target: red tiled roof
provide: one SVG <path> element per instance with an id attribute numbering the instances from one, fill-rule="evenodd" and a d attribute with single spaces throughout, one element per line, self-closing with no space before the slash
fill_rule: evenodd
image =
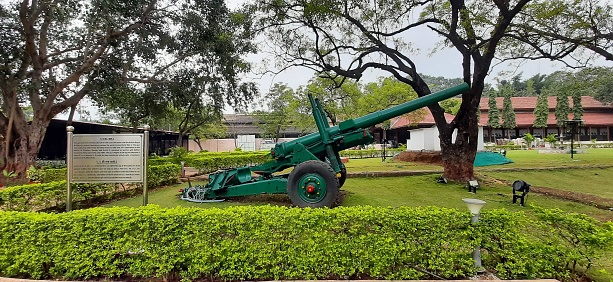
<path id="1" fill-rule="evenodd" d="M 613 125 L 613 112 L 609 113 L 603 113 L 584 113 L 582 118 L 587 126 L 609 126 Z M 535 117 L 533 113 L 525 112 L 516 112 L 516 123 L 518 127 L 532 127 Z M 550 112 L 548 116 L 547 124 L 550 126 L 556 126 L 557 123 L 555 117 L 555 113 Z M 488 114 L 483 112 L 480 116 L 479 124 L 487 125 L 488 121 Z M 570 114 L 568 119 L 572 118 L 572 114 Z"/>
<path id="2" fill-rule="evenodd" d="M 536 106 L 537 101 L 537 97 L 511 97 L 511 102 L 515 110 L 533 110 Z M 605 105 L 590 96 L 582 96 L 581 103 L 584 110 L 591 109 L 613 109 L 613 105 Z M 480 103 L 480 107 L 481 111 L 485 111 L 489 110 L 489 98 L 481 98 Z M 556 103 L 556 97 L 548 97 L 548 103 L 549 109 L 555 109 Z M 503 97 L 496 97 L 497 108 L 502 109 L 503 105 Z M 569 103 L 572 108 L 572 98 L 569 97 Z"/>
<path id="3" fill-rule="evenodd" d="M 402 116 L 392 119 L 391 122 L 392 126 L 391 129 L 406 127 L 410 125 L 421 127 L 431 126 L 435 125 L 435 121 L 430 110 L 427 108 L 425 108 L 427 113 L 422 120 L 418 121 L 413 121 L 406 117 Z M 445 113 L 445 118 L 447 122 L 453 121 L 454 116 L 450 114 Z"/>

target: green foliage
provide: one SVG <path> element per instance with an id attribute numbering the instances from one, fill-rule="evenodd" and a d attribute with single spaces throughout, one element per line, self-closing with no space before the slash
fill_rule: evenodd
<path id="1" fill-rule="evenodd" d="M 562 278 L 567 278 L 570 272 L 566 269 L 565 260 L 566 256 L 564 250 L 556 243 L 555 238 L 543 230 L 543 225 L 538 222 L 531 220 L 523 213 L 514 213 L 504 210 L 495 210 L 482 213 L 477 229 L 476 235 L 482 248 L 484 267 L 497 270 L 496 275 L 503 279 Z"/>
<path id="2" fill-rule="evenodd" d="M 482 213 L 478 225 L 470 226 L 470 213 L 447 208 L 388 208 L 361 206 L 330 209 L 303 209 L 265 206 L 218 209 L 180 208 L 164 209 L 151 205 L 138 208 L 97 208 L 60 214 L 29 213 L 0 211 L 0 276 L 42 279 L 80 279 L 130 277 L 140 279 L 165 278 L 231 280 L 280 280 L 349 278 L 369 277 L 380 279 L 425 279 L 430 277 L 423 270 L 448 279 L 469 277 L 475 274 L 471 253 L 476 246 L 482 246 L 484 267 L 497 270 L 497 275 L 503 279 L 566 278 L 577 277 L 579 268 L 568 268 L 567 263 L 594 261 L 604 251 L 613 247 L 613 227 L 610 223 L 604 224 L 584 216 L 534 208 L 540 221 L 519 212 L 493 210 Z"/>
<path id="3" fill-rule="evenodd" d="M 578 120 L 580 120 L 583 114 L 583 109 L 581 101 L 581 94 L 577 92 L 574 92 L 572 96 L 573 104 L 572 111 L 573 115 L 573 119 Z"/>
<path id="4" fill-rule="evenodd" d="M 270 90 L 261 102 L 263 106 L 267 107 L 267 110 L 255 111 L 253 114 L 258 122 L 257 125 L 262 131 L 262 135 L 265 137 L 272 138 L 276 142 L 281 136 L 281 132 L 289 127 L 293 121 L 294 114 L 292 112 L 292 106 L 295 102 L 296 97 L 293 89 L 284 84 L 276 83 Z"/>
<path id="5" fill-rule="evenodd" d="M 511 101 L 511 97 L 514 91 L 509 85 L 503 85 L 499 91 L 501 92 L 499 95 L 504 97 L 503 103 L 502 116 L 502 127 L 506 129 L 512 129 L 517 127 L 515 114 L 513 106 Z"/>
<path id="6" fill-rule="evenodd" d="M 180 164 L 181 161 L 186 161 L 186 158 L 189 153 L 187 149 L 181 146 L 174 146 L 176 147 L 169 148 L 168 151 L 169 154 L 168 157 L 172 162 L 176 164 Z"/>
<path id="7" fill-rule="evenodd" d="M 595 261 L 607 252 L 613 250 L 613 222 L 609 222 L 604 224 L 586 215 L 573 213 L 567 214 L 558 209 L 548 210 L 536 207 L 533 207 L 538 218 L 542 221 L 547 224 L 549 228 L 545 232 L 551 234 L 555 234 L 556 239 L 558 240 L 557 244 L 563 246 L 566 262 L 572 272 L 573 275 L 589 270 L 594 265 Z"/>
<path id="8" fill-rule="evenodd" d="M 553 146 L 555 146 L 558 141 L 554 134 L 549 134 L 545 139 L 544 137 L 544 141 L 552 145 Z"/>
<path id="9" fill-rule="evenodd" d="M 28 173 L 32 181 L 43 182 L 39 183 L 8 187 L 0 191 L 0 210 L 33 211 L 48 209 L 65 205 L 67 188 L 66 185 L 66 169 L 47 169 L 39 170 L 31 168 Z M 73 202 L 89 200 L 100 197 L 109 197 L 113 194 L 125 191 L 126 189 L 123 185 L 112 183 L 72 183 L 71 187 L 73 191 Z M 148 177 L 148 187 L 153 188 L 178 182 L 180 168 L 177 164 L 165 164 L 157 166 L 149 166 L 147 171 Z"/>
<path id="10" fill-rule="evenodd" d="M 461 99 L 453 98 L 445 100 L 439 102 L 440 106 L 444 109 L 446 113 L 454 115 L 457 115 L 461 105 Z M 496 111 L 497 113 L 497 108 Z"/>
<path id="11" fill-rule="evenodd" d="M 535 117 L 535 119 L 533 125 L 536 128 L 542 128 L 547 127 L 547 122 L 549 114 L 549 110 L 548 101 L 549 91 L 542 91 L 540 95 L 538 95 L 537 103 L 535 108 L 533 112 Z"/>
<path id="12" fill-rule="evenodd" d="M 499 113 L 496 101 L 496 93 L 495 91 L 491 91 L 489 96 L 488 103 L 489 110 L 488 111 L 488 126 L 492 128 L 498 128 L 502 125 L 500 125 L 500 120 Z"/>
<path id="13" fill-rule="evenodd" d="M 37 169 L 32 165 L 27 172 L 27 176 L 30 181 L 34 182 L 49 183 L 47 182 L 61 181 L 66 179 L 67 172 L 67 168 L 61 168 L 55 169 L 51 168 L 43 169 Z"/>
<path id="14" fill-rule="evenodd" d="M 535 140 L 534 136 L 529 133 L 526 133 L 523 138 L 527 144 L 529 148 L 530 146 L 531 148 L 531 143 Z"/>
<path id="15" fill-rule="evenodd" d="M 344 150 L 339 152 L 341 157 L 356 158 L 362 159 L 363 158 L 379 158 L 383 156 L 383 149 L 365 149 L 363 150 Z M 391 157 L 401 152 L 406 150 L 406 144 L 401 144 L 400 148 L 386 148 L 386 156 Z"/>
<path id="16" fill-rule="evenodd" d="M 366 276 L 381 279 L 424 279 L 430 276 L 416 269 L 422 269 L 445 278 L 472 276 L 474 269 L 471 254 L 476 242 L 470 240 L 469 213 L 445 208 L 385 208 L 363 207 L 324 209 L 301 209 L 281 207 L 233 207 L 225 209 L 174 208 L 170 209 L 149 206 L 140 208 L 98 208 L 62 214 L 49 214 L 0 212 L 0 276 L 12 277 L 79 279 L 126 277 L 141 279 L 179 277 L 183 279 L 204 278 L 218 280 L 262 280 L 329 279 L 337 277 L 357 278 Z"/>
<path id="17" fill-rule="evenodd" d="M 5 168 L 2 172 L 5 178 L 12 178 L 17 176 L 17 174 L 16 173 L 12 171 L 7 171 Z"/>
<path id="18" fill-rule="evenodd" d="M 556 119 L 558 126 L 563 126 L 565 120 L 568 120 L 568 116 L 570 111 L 569 106 L 569 101 L 568 97 L 564 92 L 560 92 L 557 96 L 555 112 Z"/>

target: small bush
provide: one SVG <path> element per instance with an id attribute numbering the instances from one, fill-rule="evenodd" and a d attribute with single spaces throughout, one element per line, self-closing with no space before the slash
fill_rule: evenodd
<path id="1" fill-rule="evenodd" d="M 40 170 L 30 169 L 29 174 L 41 183 L 7 187 L 6 189 L 0 190 L 0 210 L 31 211 L 44 210 L 65 205 L 67 192 L 66 179 L 66 169 L 58 169 Z M 115 193 L 121 193 L 126 191 L 126 187 L 122 184 L 110 183 L 75 183 L 71 185 L 73 192 L 73 201 L 75 202 L 91 200 L 98 197 L 111 197 Z M 148 187 L 153 188 L 178 182 L 180 168 L 178 165 L 170 164 L 148 167 Z M 134 187 L 141 188 L 140 183 Z"/>

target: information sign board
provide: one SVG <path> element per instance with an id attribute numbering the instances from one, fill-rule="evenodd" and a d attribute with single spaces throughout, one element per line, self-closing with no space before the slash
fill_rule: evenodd
<path id="1" fill-rule="evenodd" d="M 143 134 L 74 134 L 72 141 L 71 156 L 72 161 L 70 165 L 71 172 L 69 181 L 76 183 L 103 183 L 126 182 L 143 182 L 144 176 L 144 157 Z"/>

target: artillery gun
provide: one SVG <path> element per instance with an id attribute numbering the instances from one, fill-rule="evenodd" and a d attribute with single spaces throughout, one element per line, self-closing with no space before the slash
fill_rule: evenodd
<path id="1" fill-rule="evenodd" d="M 466 83 L 383 110 L 360 117 L 344 121 L 335 126 L 330 126 L 319 100 L 308 95 L 318 132 L 290 141 L 277 144 L 270 152 L 271 161 L 258 165 L 218 171 L 209 175 L 209 183 L 203 186 L 191 186 L 183 190 L 182 199 L 195 202 L 212 202 L 231 197 L 261 194 L 288 194 L 293 204 L 300 207 L 331 207 L 335 201 L 340 188 L 344 184 L 347 173 L 339 155 L 340 151 L 353 147 L 372 143 L 374 140 L 368 129 L 391 118 L 399 116 L 463 93 L 469 90 Z M 290 167 L 294 168 L 289 174 L 277 174 Z"/>

